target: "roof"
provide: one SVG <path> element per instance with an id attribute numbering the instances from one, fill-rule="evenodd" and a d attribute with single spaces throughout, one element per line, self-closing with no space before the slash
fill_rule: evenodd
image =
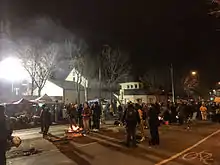
<path id="1" fill-rule="evenodd" d="M 27 100 L 23 98 L 17 101 L 12 103 L 13 104 L 17 104 L 15 105 L 20 104 L 30 104 L 34 103 L 34 102 Z"/>
<path id="2" fill-rule="evenodd" d="M 51 97 L 46 94 L 42 96 L 37 98 L 37 99 L 34 100 L 37 101 L 44 101 L 51 102 L 54 101 L 50 98 Z"/>
<path id="3" fill-rule="evenodd" d="M 132 83 L 133 84 L 140 84 L 142 83 L 137 81 L 136 83 L 136 81 L 132 81 L 130 82 L 126 82 L 120 83 L 120 85 L 124 85 Z"/>
<path id="4" fill-rule="evenodd" d="M 77 86 L 75 85 L 78 85 L 74 82 L 71 82 L 63 80 L 56 80 L 51 79 L 47 80 L 62 88 L 68 90 L 75 90 Z"/>

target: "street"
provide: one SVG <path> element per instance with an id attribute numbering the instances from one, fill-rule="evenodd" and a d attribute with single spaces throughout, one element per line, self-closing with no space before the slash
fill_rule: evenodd
<path id="1" fill-rule="evenodd" d="M 215 165 L 220 164 L 220 155 L 218 151 L 220 134 L 219 132 L 216 132 L 219 128 L 219 124 L 217 124 L 206 122 L 200 122 L 195 124 L 188 130 L 183 126 L 167 125 L 169 126 L 164 125 L 160 127 L 160 136 L 161 142 L 160 146 L 153 147 L 149 147 L 148 140 L 138 145 L 138 148 L 128 148 L 124 146 L 125 135 L 125 131 L 122 127 L 110 126 L 104 128 L 98 133 L 92 133 L 84 137 L 76 137 L 70 141 L 61 138 L 64 136 L 64 130 L 68 126 L 54 126 L 50 129 L 50 133 L 58 140 L 50 141 L 43 139 L 37 128 L 17 131 L 13 134 L 19 136 L 23 139 L 22 145 L 18 148 L 14 148 L 7 153 L 8 161 L 8 165 L 44 165 L 42 164 L 60 165 L 124 165 L 122 164 L 131 165 L 135 164 L 142 165 L 160 165 L 164 164 L 169 165 L 200 165 L 204 164 Z M 38 150 L 35 154 L 28 156 L 23 156 L 23 151 L 30 149 L 30 148 L 34 148 Z M 146 132 L 147 136 L 149 136 L 148 131 L 147 129 Z M 214 131 L 216 134 L 211 135 Z"/>

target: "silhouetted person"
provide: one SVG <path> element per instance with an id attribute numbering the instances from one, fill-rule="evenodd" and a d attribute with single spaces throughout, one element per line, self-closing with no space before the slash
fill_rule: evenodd
<path id="1" fill-rule="evenodd" d="M 159 137 L 159 133 L 158 128 L 160 124 L 159 121 L 158 116 L 160 112 L 159 107 L 157 105 L 153 104 L 151 104 L 149 110 L 149 127 L 151 136 L 151 140 L 149 142 L 150 145 L 159 145 L 160 142 Z"/>
<path id="2" fill-rule="evenodd" d="M 81 128 L 83 128 L 83 119 L 82 114 L 83 110 L 83 106 L 84 105 L 80 104 L 77 111 L 78 112 L 78 116 L 79 126 Z"/>
<path id="3" fill-rule="evenodd" d="M 92 127 L 96 130 L 94 131 L 98 131 L 100 128 L 100 123 L 101 109 L 100 104 L 99 106 L 98 102 L 95 102 L 93 109 L 93 122 L 94 126 Z"/>
<path id="4" fill-rule="evenodd" d="M 6 152 L 8 145 L 7 147 L 7 142 L 8 140 L 12 140 L 12 130 L 10 128 L 9 124 L 7 122 L 5 114 L 5 107 L 1 105 L 0 106 L 0 165 L 6 165 L 6 158 L 5 156 Z"/>
<path id="5" fill-rule="evenodd" d="M 118 106 L 118 107 L 119 121 L 121 121 L 123 116 L 123 109 L 121 105 Z"/>
<path id="6" fill-rule="evenodd" d="M 126 122 L 127 139 L 126 145 L 129 147 L 130 147 L 130 143 L 132 143 L 132 146 L 135 147 L 136 147 L 136 127 L 139 122 L 140 124 L 140 119 L 138 111 L 136 110 L 132 104 L 128 104 L 128 106 L 124 113 L 123 120 L 124 121 Z"/>
<path id="7" fill-rule="evenodd" d="M 72 104 L 70 103 L 68 107 L 67 106 L 67 111 L 68 119 L 71 129 L 73 129 L 73 125 L 76 126 L 76 118 L 77 114 L 76 107 Z"/>
<path id="8" fill-rule="evenodd" d="M 41 122 L 43 123 L 41 123 L 43 126 L 43 136 L 46 136 L 48 134 L 49 128 L 52 122 L 51 121 L 51 113 L 49 112 L 49 108 L 44 104 L 42 107 L 41 116 L 40 114 Z"/>

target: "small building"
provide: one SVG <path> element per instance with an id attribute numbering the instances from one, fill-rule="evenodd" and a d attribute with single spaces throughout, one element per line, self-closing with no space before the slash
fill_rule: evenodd
<path id="1" fill-rule="evenodd" d="M 65 103 L 76 103 L 77 101 L 77 97 L 76 84 L 77 83 L 64 81 L 52 80 L 51 79 L 46 81 L 45 85 L 41 91 L 41 96 L 45 95 L 46 94 L 51 97 L 56 97 L 62 99 L 57 101 L 61 101 Z M 80 92 L 80 100 L 85 101 L 84 92 L 82 89 Z M 38 91 L 37 87 L 34 91 L 34 95 L 36 96 L 38 95 Z"/>
<path id="2" fill-rule="evenodd" d="M 142 102 L 147 103 L 163 102 L 167 102 L 167 97 L 162 93 L 158 93 L 150 92 L 150 91 L 145 89 L 144 86 L 144 84 L 140 82 L 128 82 L 124 83 L 120 83 L 120 87 L 121 87 L 119 95 L 119 101 L 123 104 L 125 104 L 130 101 L 133 102 L 137 102 L 137 100 L 142 100 Z"/>

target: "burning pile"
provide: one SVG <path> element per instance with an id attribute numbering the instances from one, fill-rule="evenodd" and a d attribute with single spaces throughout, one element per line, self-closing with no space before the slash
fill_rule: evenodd
<path id="1" fill-rule="evenodd" d="M 65 132 L 66 137 L 69 138 L 78 137 L 83 136 L 83 129 L 77 126 L 72 125 L 72 129 L 69 125 L 69 127 Z"/>

